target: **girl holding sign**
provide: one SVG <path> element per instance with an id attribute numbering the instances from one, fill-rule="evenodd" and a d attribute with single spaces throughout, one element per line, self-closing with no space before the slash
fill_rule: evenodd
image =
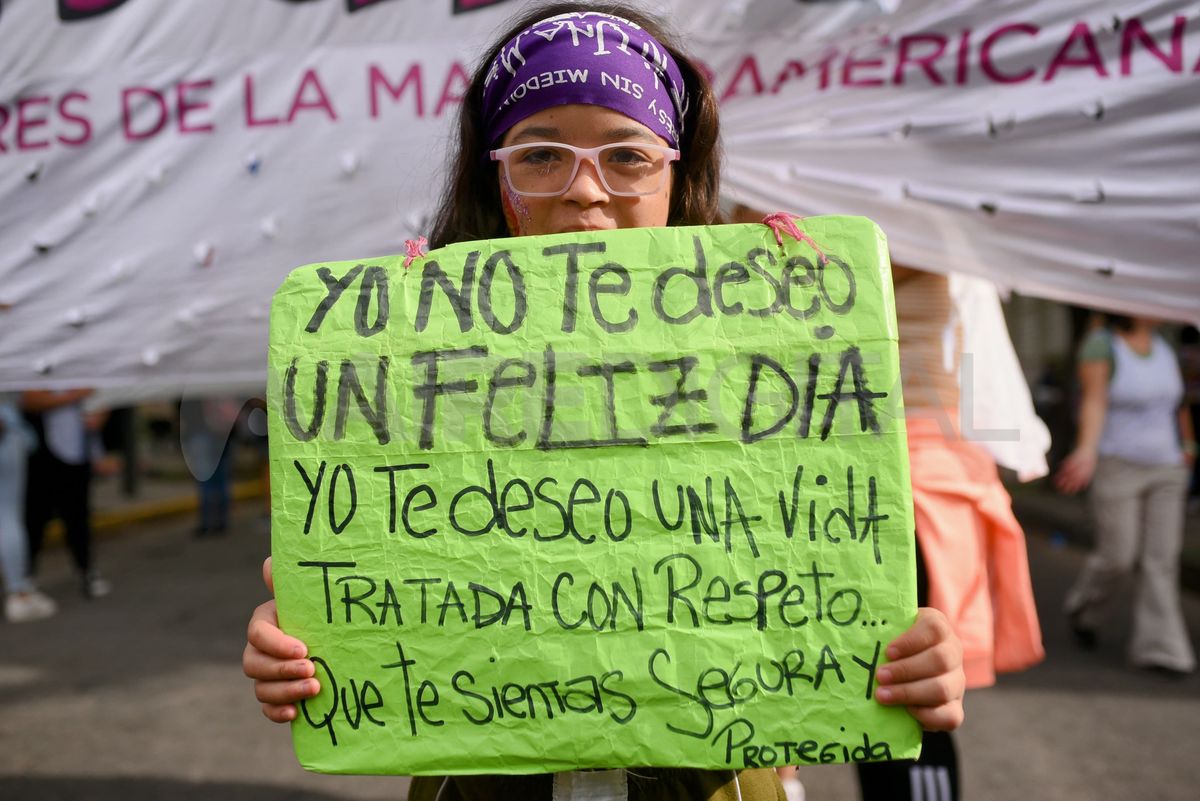
<path id="1" fill-rule="evenodd" d="M 632 9 L 614 4 L 557 3 L 526 14 L 492 47 L 474 76 L 461 109 L 457 154 L 430 242 L 434 248 L 463 241 L 578 231 L 718 223 L 719 169 L 717 101 L 706 79 L 661 31 L 657 23 Z M 949 730 L 961 724 L 964 680 L 960 645 L 942 613 L 922 608 L 911 628 L 887 647 L 888 663 L 878 669 L 876 697 L 881 704 L 905 706 L 927 730 Z M 243 665 L 268 718 L 281 723 L 296 719 L 298 702 L 316 696 L 320 690 L 305 644 L 280 630 L 274 600 L 257 608 L 250 623 Z M 628 772 L 616 794 L 630 798 L 784 798 L 773 770 L 718 771 L 646 769 Z M 409 799 L 549 798 L 560 783 L 546 776 L 419 777 L 412 782 Z M 573 35 L 575 26 L 594 25 L 595 38 Z M 269 559 L 263 573 L 271 587 Z"/>

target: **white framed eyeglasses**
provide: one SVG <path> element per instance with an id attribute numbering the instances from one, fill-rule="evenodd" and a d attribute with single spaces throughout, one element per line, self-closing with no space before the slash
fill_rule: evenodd
<path id="1" fill-rule="evenodd" d="M 554 142 L 537 142 L 490 150 L 490 159 L 503 163 L 509 184 L 513 191 L 522 196 L 551 197 L 564 193 L 574 180 L 583 159 L 591 160 L 606 191 L 615 196 L 645 196 L 661 191 L 667 182 L 670 171 L 667 166 L 681 157 L 679 150 L 655 144 L 639 142 L 620 142 L 592 148 L 581 148 Z"/>

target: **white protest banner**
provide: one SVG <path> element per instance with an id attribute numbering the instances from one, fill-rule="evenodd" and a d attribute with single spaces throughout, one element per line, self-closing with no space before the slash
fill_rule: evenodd
<path id="1" fill-rule="evenodd" d="M 480 0 L 238 0 L 59 0 L 55 3 L 0 1 L 0 389 L 87 384 L 149 395 L 223 386 L 261 387 L 265 380 L 266 314 L 271 294 L 291 266 L 307 261 L 403 250 L 403 241 L 424 232 L 435 203 L 453 117 L 481 49 L 523 4 Z M 1026 293 L 1179 319 L 1196 319 L 1200 305 L 1200 275 L 1192 261 L 1200 236 L 1200 186 L 1188 171 L 1200 156 L 1200 24 L 1195 3 L 1041 2 L 678 0 L 644 4 L 669 18 L 711 73 L 722 104 L 726 190 L 733 201 L 805 214 L 852 213 L 873 217 L 888 235 L 896 261 L 935 270 L 972 272 Z"/>

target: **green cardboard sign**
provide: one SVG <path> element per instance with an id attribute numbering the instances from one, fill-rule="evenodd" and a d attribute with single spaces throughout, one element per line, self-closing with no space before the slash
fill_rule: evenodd
<path id="1" fill-rule="evenodd" d="M 726 768 L 913 757 L 921 735 L 912 717 L 871 700 L 884 647 L 915 619 L 913 528 L 889 267 L 884 237 L 866 218 L 827 217 L 802 222 L 820 251 L 756 225 L 640 229 L 462 243 L 435 251 L 406 268 L 399 256 L 299 267 L 276 293 L 271 315 L 269 387 L 274 574 L 281 625 L 308 644 L 323 688 L 292 725 L 296 750 L 304 767 L 319 771 L 399 774 L 544 772 L 594 767 L 660 766 Z"/>

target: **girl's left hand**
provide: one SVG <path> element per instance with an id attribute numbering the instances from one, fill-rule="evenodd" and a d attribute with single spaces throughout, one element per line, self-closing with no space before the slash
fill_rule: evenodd
<path id="1" fill-rule="evenodd" d="M 964 719 L 963 700 L 965 676 L 962 666 L 962 645 L 943 613 L 933 608 L 921 608 L 913 625 L 903 634 L 888 645 L 886 652 L 889 662 L 879 667 L 876 673 L 877 688 L 875 696 L 880 703 L 887 705 L 903 705 L 928 731 L 950 731 L 959 727 Z"/>

